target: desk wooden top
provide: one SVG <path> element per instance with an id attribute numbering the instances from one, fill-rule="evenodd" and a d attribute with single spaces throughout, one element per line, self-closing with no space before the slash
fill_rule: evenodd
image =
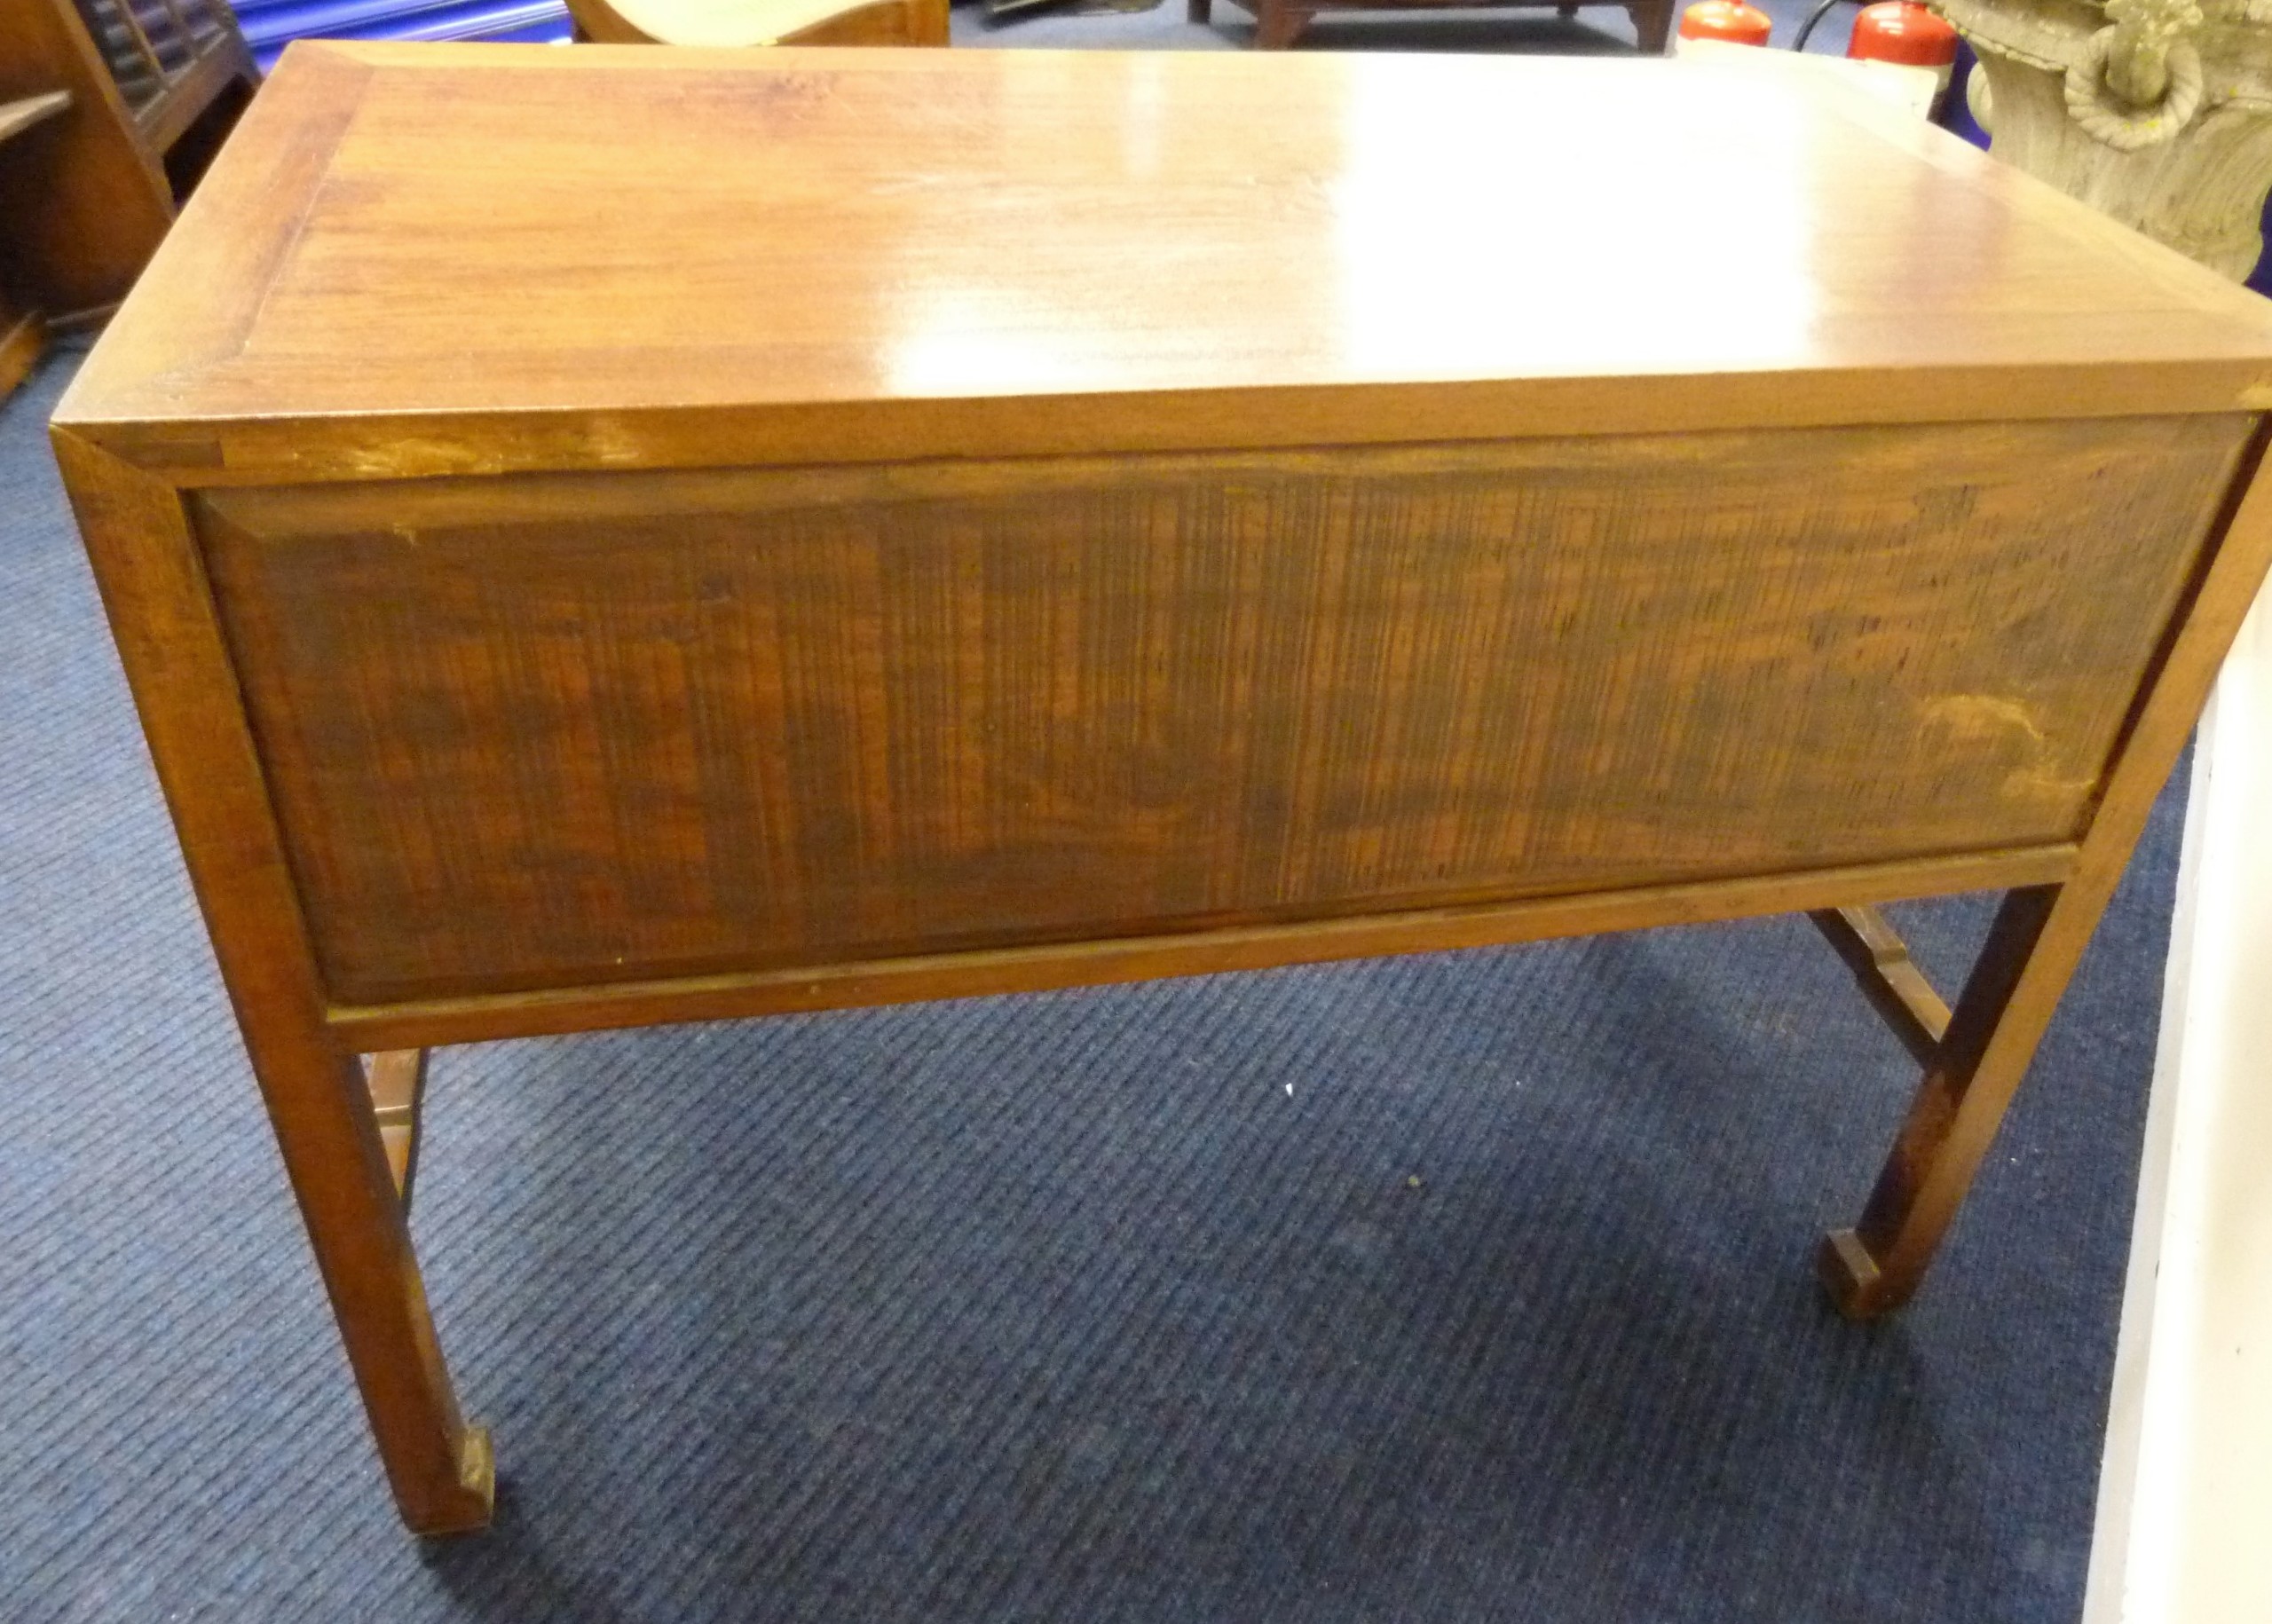
<path id="1" fill-rule="evenodd" d="M 1801 76 L 1670 61 L 1381 55 L 770 50 L 304 43 L 292 47 L 58 413 L 66 428 L 187 483 L 485 470 L 1210 447 L 1881 422 L 2259 409 L 2272 402 L 2272 306 L 1931 128 L 1823 96 Z"/>

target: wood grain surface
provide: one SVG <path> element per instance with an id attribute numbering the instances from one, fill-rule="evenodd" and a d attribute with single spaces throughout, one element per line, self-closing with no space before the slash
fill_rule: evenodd
<path id="1" fill-rule="evenodd" d="M 2198 418 L 866 469 L 475 481 L 204 493 L 195 502 L 214 586 L 332 997 L 366 1002 L 993 946 L 1811 868 L 2074 839 L 2250 420 Z"/>
<path id="2" fill-rule="evenodd" d="M 1245 925 L 1097 940 L 907 956 L 838 964 L 364 1005 L 334 1004 L 326 1017 L 341 1041 L 360 1051 L 401 1045 L 455 1044 L 670 1022 L 736 1018 L 1100 985 L 1421 952 L 1439 952 L 1668 926 L 1708 923 L 1856 903 L 1901 901 L 2010 886 L 2055 884 L 2074 873 L 2079 848 L 2061 844 L 1668 886 L 1602 890 L 1275 924 Z"/>
<path id="3" fill-rule="evenodd" d="M 1905 128 L 1795 83 L 1688 63 L 1459 57 L 812 50 L 724 51 L 296 43 L 139 290 L 77 378 L 59 420 L 181 483 L 1341 444 L 1658 430 L 2254 409 L 2272 398 L 2272 306 L 1934 130 Z M 1723 266 L 1729 293 L 1700 316 L 1666 279 L 1672 264 Z"/>

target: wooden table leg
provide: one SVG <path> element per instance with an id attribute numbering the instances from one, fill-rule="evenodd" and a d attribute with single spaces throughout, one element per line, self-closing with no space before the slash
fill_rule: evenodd
<path id="1" fill-rule="evenodd" d="M 1857 1226 L 1828 1235 L 1818 1253 L 1818 1267 L 1838 1308 L 1851 1318 L 1869 1318 L 1901 1305 L 1918 1286 L 2002 1118 L 2097 917 L 2098 909 L 2064 896 L 2067 887 L 2047 885 L 2008 892 L 1912 1105 L 1910 1112 Z"/>
<path id="2" fill-rule="evenodd" d="M 438 1534 L 476 1530 L 489 1523 L 493 1500 L 493 1463 L 488 1433 L 463 1422 L 438 1345 L 400 1199 L 362 1065 L 352 1054 L 280 1056 L 277 1044 L 254 1042 L 255 1018 L 246 1023 L 270 1115 L 403 1521 L 420 1534 Z"/>
<path id="3" fill-rule="evenodd" d="M 1637 50 L 1644 54 L 1662 55 L 1671 35 L 1675 0 L 1628 0 L 1627 8 L 1636 31 Z"/>
<path id="4" fill-rule="evenodd" d="M 1261 49 L 1283 49 L 1290 46 L 1307 28 L 1315 14 L 1314 11 L 1302 8 L 1287 0 L 1258 0 L 1256 45 Z"/>
<path id="5" fill-rule="evenodd" d="M 1818 1254 L 1818 1267 L 1837 1306 L 1852 1318 L 1868 1318 L 1897 1307 L 1913 1293 L 1958 1206 L 2125 867 L 2243 618 L 2272 563 L 2272 482 L 2259 476 L 2268 430 L 2260 427 L 2244 455 L 2240 501 L 2212 523 L 2187 605 L 2181 604 L 2149 685 L 2112 754 L 2102 794 L 2067 882 L 2008 893 L 1859 1223 L 1827 1237 Z"/>
<path id="6" fill-rule="evenodd" d="M 229 655 L 178 492 L 65 432 L 53 440 L 222 972 L 402 1518 L 416 1533 L 438 1533 L 480 1528 L 492 1514 L 493 1470 L 489 1436 L 462 1419 L 430 1315 L 406 1222 L 361 1063 L 330 1031 L 320 972 L 310 944 Z"/>

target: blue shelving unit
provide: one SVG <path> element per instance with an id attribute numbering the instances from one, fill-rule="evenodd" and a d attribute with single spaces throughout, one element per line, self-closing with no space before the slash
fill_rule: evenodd
<path id="1" fill-rule="evenodd" d="M 304 37 L 382 40 L 454 40 L 549 41 L 567 38 L 572 28 L 563 0 L 236 0 L 235 9 L 244 34 L 264 73 L 270 69 L 288 42 Z"/>

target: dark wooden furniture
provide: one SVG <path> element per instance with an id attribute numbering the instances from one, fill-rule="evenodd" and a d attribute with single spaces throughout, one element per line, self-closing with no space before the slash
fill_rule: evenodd
<path id="1" fill-rule="evenodd" d="M 21 138 L 0 162 L 0 270 L 18 300 L 64 324 L 99 318 L 122 298 L 172 222 L 176 209 L 257 83 L 256 69 L 225 0 L 10 0 L 0 7 L 0 101 L 58 90 L 70 93 L 70 107 Z"/>
<path id="2" fill-rule="evenodd" d="M 44 319 L 11 293 L 8 248 L 8 221 L 0 218 L 0 398 L 4 398 L 23 380 L 43 351 L 45 340 Z M 10 160 L 9 144 L 12 139 L 68 110 L 72 99 L 69 91 L 58 90 L 0 101 L 0 175 Z"/>
<path id="3" fill-rule="evenodd" d="M 947 46 L 949 40 L 949 0 L 567 0 L 580 40 L 608 43 L 658 43 L 683 46 L 739 47 L 791 45 Z"/>
<path id="4" fill-rule="evenodd" d="M 1748 74 L 1629 60 L 296 45 L 58 411 L 54 440 L 217 952 L 404 1517 L 423 1533 L 477 1526 L 490 1512 L 488 1441 L 460 1418 L 422 1294 L 398 1186 L 427 1045 L 1107 981 L 1810 910 L 1924 1070 L 1916 1104 L 1859 1222 L 1820 1254 L 1839 1305 L 1868 1316 L 1912 1292 L 1987 1147 L 2272 553 L 2272 499 L 2258 475 L 2272 391 L 2272 307 L 1927 126 Z M 2007 891 L 1982 960 L 1950 1010 L 1905 961 L 1874 903 L 1988 887 Z M 1662 298 L 1657 265 L 1727 261 L 1753 297 L 1700 324 Z M 1537 166 L 1503 163 L 1582 122 L 1600 134 Z"/>
<path id="5" fill-rule="evenodd" d="M 1550 4 L 1565 20 L 1575 16 L 1582 5 L 1616 5 L 1628 12 L 1635 28 L 1638 51 L 1648 55 L 1663 54 L 1671 35 L 1676 0 L 1238 0 L 1257 20 L 1254 44 L 1265 50 L 1290 47 L 1321 12 L 1350 12 L 1384 13 L 1521 6 L 1534 9 Z M 1187 0 L 1188 20 L 1204 26 L 1211 20 L 1213 0 Z"/>
<path id="6" fill-rule="evenodd" d="M 4 399 L 20 383 L 36 364 L 45 349 L 44 324 L 37 315 L 14 303 L 4 286 L 0 286 L 0 399 Z"/>

